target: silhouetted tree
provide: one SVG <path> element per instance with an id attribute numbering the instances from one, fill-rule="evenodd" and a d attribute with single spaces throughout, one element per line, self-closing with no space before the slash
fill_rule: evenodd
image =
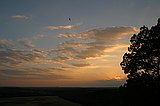
<path id="1" fill-rule="evenodd" d="M 124 86 L 133 88 L 138 87 L 160 87 L 160 19 L 158 19 L 158 21 L 157 25 L 151 27 L 151 29 L 148 29 L 148 27 L 144 26 L 140 28 L 140 32 L 138 34 L 134 34 L 131 38 L 130 41 L 131 45 L 128 48 L 128 53 L 125 53 L 123 57 L 123 61 L 120 64 L 122 68 L 123 71 L 124 69 L 124 73 L 127 74 L 128 79 L 125 81 L 127 82 Z"/>

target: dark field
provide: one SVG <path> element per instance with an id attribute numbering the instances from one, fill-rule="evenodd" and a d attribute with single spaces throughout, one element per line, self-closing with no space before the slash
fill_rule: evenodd
<path id="1" fill-rule="evenodd" d="M 68 101 L 56 96 L 32 96 L 28 97 L 19 97 L 5 98 L 1 98 L 0 101 L 0 105 L 3 106 L 23 106 L 21 105 L 26 106 L 81 106 L 81 105 Z"/>
<path id="2" fill-rule="evenodd" d="M 61 87 L 54 88 L 52 87 L 1 87 L 0 90 L 0 106 L 50 106 L 160 106 L 156 104 L 158 103 L 159 105 L 159 91 L 149 90 L 144 90 L 146 89 L 139 91 L 140 90 L 135 90 L 131 92 L 130 90 L 115 88 L 73 88 L 67 87 L 69 88 Z"/>

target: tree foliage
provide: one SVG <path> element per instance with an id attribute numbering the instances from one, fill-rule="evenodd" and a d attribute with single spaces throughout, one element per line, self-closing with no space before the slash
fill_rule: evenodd
<path id="1" fill-rule="evenodd" d="M 144 26 L 140 28 L 140 32 L 138 34 L 134 34 L 130 39 L 130 45 L 128 48 L 128 52 L 124 54 L 122 62 L 120 64 L 122 68 L 123 71 L 124 69 L 124 73 L 127 74 L 128 80 L 127 78 L 127 83 L 124 85 L 127 87 L 159 87 L 160 85 L 160 19 L 158 19 L 157 25 L 153 26 L 149 29 L 148 27 Z"/>

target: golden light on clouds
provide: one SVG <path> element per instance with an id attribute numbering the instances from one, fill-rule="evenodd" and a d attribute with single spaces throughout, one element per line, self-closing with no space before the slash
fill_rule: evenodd
<path id="1" fill-rule="evenodd" d="M 75 26 L 69 25 L 65 26 L 48 26 L 47 28 L 51 30 L 58 29 L 71 29 Z"/>
<path id="2" fill-rule="evenodd" d="M 4 67 L 8 66 L 8 70 L 1 67 L 1 70 L 6 70 L 0 72 L 1 79 L 5 80 L 9 84 L 8 80 L 13 79 L 12 83 L 16 84 L 19 78 L 19 84 L 23 82 L 32 84 L 35 83 L 40 85 L 40 81 L 45 82 L 45 84 L 49 86 L 54 85 L 61 86 L 70 85 L 74 86 L 74 84 L 78 86 L 82 85 L 86 86 L 91 84 L 91 86 L 93 82 L 99 86 L 103 85 L 109 81 L 114 82 L 119 81 L 123 81 L 125 76 L 121 70 L 119 64 L 121 60 L 121 56 L 124 52 L 128 45 L 129 44 L 123 41 L 128 35 L 136 33 L 138 30 L 134 27 L 127 27 L 121 26 L 123 27 L 110 27 L 101 29 L 94 29 L 79 33 L 64 33 L 56 35 L 59 39 L 65 38 L 65 40 L 59 43 L 56 48 L 52 48 L 44 51 L 39 48 L 37 48 L 33 41 L 34 40 L 24 39 L 15 41 L 11 41 L 6 39 L 0 40 L 0 47 L 3 48 L 3 51 L 0 51 L 0 65 Z M 75 26 L 48 26 L 48 29 L 69 29 Z M 20 48 L 16 49 L 20 44 L 25 50 Z M 24 80 L 26 79 L 33 79 L 31 80 Z"/>

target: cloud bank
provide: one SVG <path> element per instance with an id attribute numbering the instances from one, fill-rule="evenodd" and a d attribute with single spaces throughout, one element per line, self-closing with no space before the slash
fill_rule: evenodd
<path id="1" fill-rule="evenodd" d="M 66 48 L 66 46 L 75 49 L 75 46 L 79 48 L 80 50 L 75 56 L 75 58 L 84 59 L 86 59 L 92 57 L 99 57 L 103 55 L 104 55 L 105 51 L 109 51 L 117 46 L 122 46 L 122 47 L 126 44 L 123 42 L 117 42 L 120 40 L 131 34 L 137 33 L 139 30 L 138 28 L 134 27 L 127 27 L 121 26 L 123 27 L 109 27 L 102 29 L 94 29 L 84 32 L 76 34 L 75 33 L 73 34 L 68 33 L 64 34 L 58 34 L 57 37 L 73 38 L 73 39 L 77 38 L 79 40 L 75 41 L 75 40 L 63 42 L 62 44 L 64 47 L 65 50 Z"/>
<path id="2" fill-rule="evenodd" d="M 73 70 L 78 70 L 82 69 L 85 70 L 89 69 L 89 67 L 95 68 L 97 64 L 92 63 L 94 58 L 95 60 L 100 59 L 97 61 L 101 62 L 101 57 L 106 57 L 111 54 L 111 53 L 117 49 L 126 47 L 128 45 L 122 40 L 125 38 L 129 35 L 137 33 L 139 30 L 138 28 L 130 26 L 128 27 L 122 26 L 118 26 L 120 27 L 113 27 L 101 28 L 93 29 L 79 33 L 64 33 L 56 35 L 58 39 L 66 39 L 56 45 L 58 47 L 47 50 L 45 50 L 38 48 L 36 48 L 33 41 L 27 39 L 14 41 L 9 40 L 5 39 L 0 39 L 0 73 L 1 79 L 8 78 L 8 79 L 13 78 L 23 78 L 21 77 L 40 79 L 50 78 L 55 80 L 60 79 L 72 78 L 67 74 L 67 72 L 71 74 Z M 48 29 L 69 29 L 74 27 L 75 26 L 70 27 L 66 26 L 49 26 Z M 100 85 L 100 86 L 104 84 L 102 83 L 110 84 L 113 82 L 119 84 L 119 82 L 115 82 L 114 80 L 112 81 L 98 81 L 94 84 Z M 21 18 L 25 19 L 25 16 L 17 16 L 13 18 Z M 92 59 L 92 61 L 89 60 Z"/>

